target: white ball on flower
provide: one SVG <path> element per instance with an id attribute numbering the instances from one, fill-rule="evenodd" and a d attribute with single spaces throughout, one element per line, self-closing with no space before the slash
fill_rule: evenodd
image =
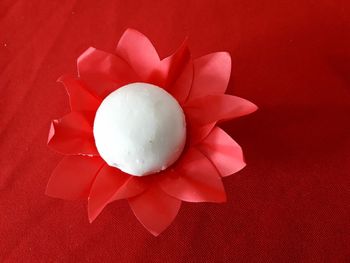
<path id="1" fill-rule="evenodd" d="M 133 83 L 124 86 L 109 94 L 103 101 L 98 109 L 95 117 L 93 130 L 95 141 L 98 151 L 103 159 L 111 166 L 113 166 L 129 174 L 137 176 L 143 176 L 158 172 L 165 169 L 175 162 L 181 154 L 185 144 L 186 138 L 186 126 L 185 117 L 182 109 L 176 100 L 170 94 L 160 87 L 146 83 Z"/>

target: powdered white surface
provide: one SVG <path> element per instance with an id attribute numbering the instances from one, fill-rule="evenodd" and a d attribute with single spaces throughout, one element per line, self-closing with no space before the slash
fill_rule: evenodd
<path id="1" fill-rule="evenodd" d="M 186 138 L 186 127 L 185 118 L 182 109 L 178 103 L 169 93 L 157 86 L 145 83 L 132 83 L 118 89 L 105 98 L 96 113 L 93 130 L 96 144 L 98 151 L 103 159 L 111 166 L 116 167 L 129 174 L 137 176 L 142 176 L 158 172 L 165 169 L 177 160 L 183 149 Z"/>

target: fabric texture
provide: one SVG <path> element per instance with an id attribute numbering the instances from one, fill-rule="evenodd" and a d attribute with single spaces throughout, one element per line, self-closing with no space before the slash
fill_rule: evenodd
<path id="1" fill-rule="evenodd" d="M 346 262 L 350 257 L 350 206 L 350 122 L 350 34 L 350 4 L 346 1 L 337 0 L 257 1 L 230 0 L 206 1 L 171 0 L 161 1 L 87 1 L 1 0 L 0 5 L 0 186 L 0 262 Z M 91 225 L 87 217 L 86 201 L 65 201 L 45 196 L 45 189 L 51 173 L 63 157 L 47 147 L 47 135 L 50 128 L 50 121 L 69 112 L 69 102 L 61 83 L 55 82 L 63 73 L 76 73 L 76 58 L 90 46 L 107 51 L 113 50 L 124 30 L 131 26 L 148 36 L 156 47 L 161 59 L 174 52 L 187 35 L 193 58 L 221 50 L 230 52 L 232 59 L 232 73 L 227 93 L 248 99 L 260 107 L 254 114 L 221 124 L 221 128 L 241 145 L 247 165 L 242 171 L 223 179 L 228 201 L 222 204 L 204 203 L 192 204 L 184 203 L 172 225 L 158 237 L 153 237 L 139 224 L 126 201 L 117 201 L 109 204 Z"/>

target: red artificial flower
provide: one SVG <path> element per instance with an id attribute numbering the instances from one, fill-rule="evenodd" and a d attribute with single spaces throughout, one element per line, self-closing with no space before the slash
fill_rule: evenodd
<path id="1" fill-rule="evenodd" d="M 62 118 L 52 122 L 49 134 L 48 145 L 57 151 L 66 155 L 53 172 L 47 186 L 46 195 L 64 199 L 75 199 L 88 198 L 88 215 L 90 223 L 98 216 L 106 205 L 116 200 L 127 199 L 136 217 L 152 235 L 157 235 L 167 228 L 177 215 L 182 201 L 193 202 L 226 202 L 226 193 L 221 179 L 242 169 L 245 165 L 241 148 L 232 138 L 216 125 L 218 121 L 231 119 L 252 113 L 258 108 L 252 103 L 239 97 L 224 94 L 230 77 L 231 65 L 230 55 L 225 52 L 216 52 L 192 60 L 186 41 L 173 55 L 161 60 L 149 39 L 136 30 L 127 29 L 121 38 L 114 53 L 109 53 L 90 47 L 77 59 L 78 77 L 64 75 L 58 80 L 63 83 L 69 95 L 71 112 Z M 133 82 L 144 82 L 160 86 L 176 98 L 185 113 L 187 126 L 187 138 L 185 150 L 175 164 L 163 171 L 149 176 L 139 177 L 130 175 L 110 166 L 100 157 L 95 145 L 93 133 L 94 116 L 102 100 L 109 94 L 120 87 Z"/>

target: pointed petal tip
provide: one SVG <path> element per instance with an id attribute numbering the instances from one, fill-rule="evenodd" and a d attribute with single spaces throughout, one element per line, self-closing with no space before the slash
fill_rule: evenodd
<path id="1" fill-rule="evenodd" d="M 63 75 L 59 77 L 56 81 L 57 82 L 63 82 L 63 81 L 65 77 L 65 75 Z"/>
<path id="2" fill-rule="evenodd" d="M 91 225 L 101 213 L 104 209 L 105 207 L 98 209 L 97 209 L 93 207 L 92 208 L 92 203 L 90 201 L 90 195 L 88 198 L 87 213 L 88 211 L 88 220 Z"/>
<path id="3" fill-rule="evenodd" d="M 232 175 L 244 169 L 247 165 L 247 163 L 243 160 L 241 160 L 241 165 L 238 167 L 236 167 L 235 171 L 234 171 L 231 173 L 224 176 L 222 177 L 227 177 Z"/>
<path id="4" fill-rule="evenodd" d="M 242 149 L 238 143 L 228 134 L 217 126 L 212 131 L 201 143 L 196 146 L 212 163 L 216 168 L 222 177 L 226 177 L 238 172 L 243 169 L 246 165 L 243 154 Z"/>
<path id="5" fill-rule="evenodd" d="M 87 213 L 88 221 L 91 225 L 93 222 L 96 218 L 97 217 L 94 217 L 90 207 L 90 197 L 91 199 L 90 194 L 87 198 Z M 91 190 L 90 191 L 91 193 Z"/>
<path id="6" fill-rule="evenodd" d="M 247 100 L 237 96 L 225 94 L 221 94 L 217 95 L 210 95 L 198 98 L 191 101 L 187 102 L 184 108 L 186 115 L 192 123 L 197 125 L 202 126 L 220 121 L 226 121 L 243 116 L 250 114 L 257 110 L 257 106 L 251 102 Z M 213 107 L 208 107 L 208 105 L 213 105 Z"/>
<path id="7" fill-rule="evenodd" d="M 219 56 L 220 56 L 224 59 L 225 59 L 228 64 L 229 62 L 230 68 L 231 70 L 232 59 L 230 53 L 227 51 L 220 51 L 218 52 L 214 52 Z"/>
<path id="8" fill-rule="evenodd" d="M 89 47 L 77 58 L 77 62 L 79 62 L 84 58 L 96 50 L 96 48 L 89 46 L 91 47 Z"/>
<path id="9" fill-rule="evenodd" d="M 130 207 L 138 221 L 149 231 L 152 235 L 157 236 L 167 229 L 174 220 L 178 213 L 182 203 L 182 201 L 167 194 L 157 187 L 151 187 L 145 192 L 141 195 L 136 197 L 130 198 L 128 200 Z"/>
<path id="10" fill-rule="evenodd" d="M 44 194 L 49 197 L 52 198 L 54 198 L 64 200 L 75 200 L 72 198 L 67 198 L 56 193 L 51 191 L 50 188 L 49 183 L 50 185 L 50 180 L 46 187 Z"/>
<path id="11" fill-rule="evenodd" d="M 78 199 L 76 198 L 70 198 L 63 196 L 60 195 L 56 193 L 52 192 L 50 192 L 48 184 L 47 186 L 44 193 L 45 195 L 51 198 L 59 199 L 69 201 L 73 201 Z"/>
<path id="12" fill-rule="evenodd" d="M 252 113 L 258 110 L 259 108 L 257 105 L 251 102 L 250 101 L 251 107 L 251 112 L 249 113 Z"/>
<path id="13" fill-rule="evenodd" d="M 51 141 L 55 134 L 55 125 L 54 127 L 55 120 L 52 120 L 50 124 L 49 132 L 47 142 L 48 146 L 50 142 Z"/>
<path id="14" fill-rule="evenodd" d="M 95 220 L 97 218 L 93 216 L 88 213 L 88 221 L 91 225 Z"/>
<path id="15" fill-rule="evenodd" d="M 153 44 L 147 36 L 136 30 L 131 28 L 129 28 L 124 31 L 117 45 L 115 53 L 126 61 L 136 73 L 139 79 L 144 81 L 147 80 L 150 75 L 159 63 L 160 59 L 158 54 Z"/>
<path id="16" fill-rule="evenodd" d="M 129 40 L 129 38 L 136 42 L 142 40 L 148 42 L 148 43 L 155 51 L 155 48 L 153 44 L 149 38 L 138 30 L 134 28 L 127 28 L 122 34 L 117 44 L 117 54 L 118 52 L 118 48 L 121 43 L 126 39 Z M 158 58 L 159 60 L 159 55 Z M 127 44 L 129 44 L 128 42 Z M 132 44 L 134 44 L 133 42 Z"/>
<path id="17" fill-rule="evenodd" d="M 93 215 L 89 208 L 88 206 L 88 220 L 91 225 L 97 217 L 99 215 Z"/>
<path id="18" fill-rule="evenodd" d="M 163 231 L 159 233 L 158 233 L 148 230 L 154 237 L 158 237 Z"/>
<path id="19" fill-rule="evenodd" d="M 245 106 L 244 104 L 245 110 L 244 108 L 245 113 L 243 114 L 242 115 L 242 116 L 249 115 L 255 112 L 259 109 L 257 105 L 248 100 L 244 99 L 243 99 L 245 102 Z"/>
<path id="20" fill-rule="evenodd" d="M 231 73 L 231 56 L 228 52 L 224 51 L 214 52 L 200 57 L 193 60 L 194 64 L 194 77 L 192 85 L 191 91 L 187 100 L 188 101 L 201 97 L 215 94 L 220 95 L 224 94 L 227 88 L 229 81 Z"/>
<path id="21" fill-rule="evenodd" d="M 244 161 L 242 161 L 242 164 L 240 168 L 239 167 L 235 173 L 242 170 L 243 169 L 247 166 L 247 163 Z M 233 174 L 234 174 L 234 173 L 233 172 Z"/>
<path id="22" fill-rule="evenodd" d="M 65 81 L 65 79 L 72 77 L 72 75 L 68 74 L 64 74 L 60 76 L 56 81 L 56 82 L 60 82 L 61 83 Z"/>
<path id="23" fill-rule="evenodd" d="M 129 33 L 134 34 L 138 34 L 139 36 L 146 37 L 145 35 L 138 30 L 134 28 L 128 27 L 130 28 L 126 28 L 122 34 L 121 39 L 124 35 L 131 34 Z"/>

